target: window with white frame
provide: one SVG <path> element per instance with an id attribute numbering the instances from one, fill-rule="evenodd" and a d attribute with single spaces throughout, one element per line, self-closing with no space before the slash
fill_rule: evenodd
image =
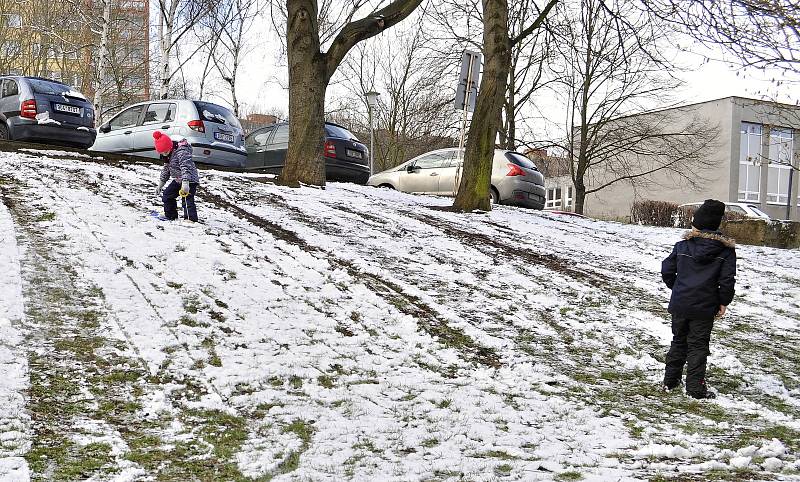
<path id="1" fill-rule="evenodd" d="M 762 126 L 758 124 L 742 122 L 740 132 L 740 152 L 739 169 L 738 200 L 757 202 L 760 200 L 760 182 L 761 170 L 760 166 L 762 138 Z"/>
<path id="2" fill-rule="evenodd" d="M 777 128 L 770 129 L 769 157 L 770 163 L 768 169 L 767 195 L 766 199 L 768 203 L 785 205 L 788 201 L 789 180 L 791 169 L 791 164 L 793 149 L 793 129 Z"/>
<path id="3" fill-rule="evenodd" d="M 5 41 L 0 46 L 0 52 L 4 56 L 9 58 L 14 57 L 20 53 L 20 46 L 19 42 L 13 41 Z"/>
<path id="4" fill-rule="evenodd" d="M 547 189 L 545 207 L 545 209 L 552 209 L 561 208 L 562 204 L 562 190 L 559 186 L 554 188 Z"/>
<path id="5" fill-rule="evenodd" d="M 556 188 L 548 188 L 546 192 L 546 196 L 545 209 L 552 209 L 554 208 L 555 196 Z"/>
<path id="6" fill-rule="evenodd" d="M 568 185 L 567 190 L 567 195 L 565 199 L 565 208 L 570 210 L 573 206 L 573 187 Z"/>

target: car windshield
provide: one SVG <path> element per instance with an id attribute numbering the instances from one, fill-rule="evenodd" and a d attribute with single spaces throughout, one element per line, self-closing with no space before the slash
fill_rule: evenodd
<path id="1" fill-rule="evenodd" d="M 769 219 L 769 215 L 768 215 L 762 211 L 758 208 L 752 205 L 748 205 L 748 207 L 752 210 L 758 215 L 764 218 Z"/>
<path id="2" fill-rule="evenodd" d="M 514 152 L 508 152 L 507 155 L 512 162 L 517 165 L 521 167 L 533 170 L 538 170 L 535 164 L 529 159 L 521 154 Z"/>
<path id="3" fill-rule="evenodd" d="M 27 79 L 35 93 L 50 95 L 58 95 L 72 90 L 70 86 L 55 82 L 37 79 Z"/>
<path id="4" fill-rule="evenodd" d="M 195 101 L 195 104 L 203 120 L 221 124 L 226 124 L 236 128 L 241 128 L 240 124 L 238 120 L 231 111 L 224 107 L 211 103 L 199 101 Z"/>
<path id="5" fill-rule="evenodd" d="M 334 137 L 352 140 L 359 141 L 356 136 L 346 129 L 342 127 L 330 124 L 326 124 L 325 127 L 326 133 L 328 137 Z"/>

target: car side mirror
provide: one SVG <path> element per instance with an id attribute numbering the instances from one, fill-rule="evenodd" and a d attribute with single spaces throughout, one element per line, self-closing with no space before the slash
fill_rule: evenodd
<path id="1" fill-rule="evenodd" d="M 406 169 L 408 173 L 412 173 L 416 172 L 419 168 L 418 168 L 414 165 L 412 164 L 408 166 L 407 167 Z"/>
<path id="2" fill-rule="evenodd" d="M 99 129 L 101 133 L 107 133 L 111 131 L 111 127 L 110 124 L 106 123 L 106 124 L 101 125 Z"/>

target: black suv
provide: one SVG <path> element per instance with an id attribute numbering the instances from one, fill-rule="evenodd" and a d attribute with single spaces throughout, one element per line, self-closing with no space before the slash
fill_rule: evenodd
<path id="1" fill-rule="evenodd" d="M 90 147 L 94 142 L 96 137 L 94 108 L 84 95 L 67 85 L 57 81 L 38 77 L 12 76 L 0 76 L 0 140 L 23 140 L 86 148 Z"/>
<path id="2" fill-rule="evenodd" d="M 365 184 L 369 176 L 369 156 L 367 147 L 363 144 L 347 129 L 334 123 L 326 122 L 324 126 L 325 133 L 323 154 L 325 158 L 326 172 L 326 180 L 341 181 Z M 261 168 L 272 174 L 280 174 L 284 166 L 288 147 L 289 129 L 288 123 L 277 123 L 256 130 L 247 135 L 245 141 L 247 152 L 247 169 Z"/>

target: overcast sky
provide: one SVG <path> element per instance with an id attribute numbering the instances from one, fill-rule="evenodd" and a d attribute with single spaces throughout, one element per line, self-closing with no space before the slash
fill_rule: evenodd
<path id="1" fill-rule="evenodd" d="M 738 73 L 728 65 L 719 61 L 704 62 L 704 56 L 682 52 L 676 55 L 679 62 L 689 68 L 675 75 L 685 81 L 685 87 L 673 96 L 677 101 L 684 104 L 698 102 L 730 96 L 737 96 L 772 99 L 793 104 L 797 103 L 797 97 L 791 97 L 791 88 L 787 86 L 776 89 L 770 79 L 780 77 L 781 73 L 753 71 Z M 241 68 L 237 93 L 241 104 L 251 111 L 265 111 L 276 109 L 285 113 L 288 111 L 288 94 L 286 87 L 287 71 L 284 60 L 280 58 L 280 43 L 269 21 L 257 22 L 250 34 L 252 50 L 245 59 Z M 559 117 L 564 109 L 555 104 L 544 108 L 544 115 L 555 123 L 560 123 Z M 390 31 L 375 39 L 379 41 L 386 41 L 392 37 Z M 225 96 L 209 99 L 223 104 L 228 103 Z M 197 68 L 189 66 L 188 70 L 189 76 L 196 75 Z M 329 97 L 338 95 L 336 87 L 329 89 Z M 546 106 L 546 99 L 539 103 Z M 155 11 L 152 18 L 157 19 Z"/>

